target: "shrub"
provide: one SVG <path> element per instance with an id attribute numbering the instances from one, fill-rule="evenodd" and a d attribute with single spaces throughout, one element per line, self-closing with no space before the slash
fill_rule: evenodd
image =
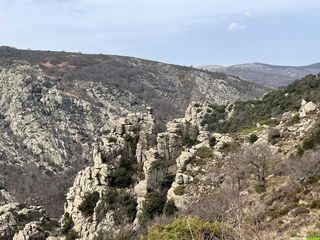
<path id="1" fill-rule="evenodd" d="M 310 208 L 316 209 L 320 209 L 320 199 L 316 199 L 312 200 L 312 202 L 310 204 Z"/>
<path id="2" fill-rule="evenodd" d="M 110 137 L 108 140 L 109 143 L 116 143 L 117 141 L 117 139 L 113 137 Z"/>
<path id="3" fill-rule="evenodd" d="M 120 217 L 126 216 L 128 222 L 132 222 L 135 219 L 137 210 L 136 211 L 137 204 L 136 200 L 133 196 L 128 193 L 121 191 L 119 192 L 113 189 L 110 189 L 103 195 L 102 202 L 106 204 L 106 210 L 114 210 L 116 216 L 122 216 Z M 120 224 L 125 219 L 121 218 L 118 218 L 118 223 Z"/>
<path id="4" fill-rule="evenodd" d="M 258 136 L 257 135 L 253 133 L 253 135 L 252 133 L 249 137 L 249 142 L 252 144 L 258 140 Z"/>
<path id="5" fill-rule="evenodd" d="M 154 192 L 148 192 L 145 197 L 145 201 L 143 202 L 141 218 L 141 221 L 145 221 L 149 219 L 152 219 L 154 216 L 162 214 L 164 206 L 166 201 L 164 196 L 158 193 Z"/>
<path id="6" fill-rule="evenodd" d="M 137 204 L 136 199 L 134 197 L 127 193 L 125 193 L 122 197 L 121 202 L 120 200 L 122 207 L 123 205 L 124 212 L 127 217 L 129 222 L 133 222 L 136 216 L 137 210 L 136 211 Z"/>
<path id="7" fill-rule="evenodd" d="M 184 185 L 181 185 L 177 186 L 174 190 L 174 194 L 179 196 L 184 195 L 185 191 L 185 187 L 186 188 Z"/>
<path id="8" fill-rule="evenodd" d="M 177 208 L 173 199 L 169 199 L 171 200 L 167 201 L 164 207 L 163 212 L 166 216 L 171 216 L 175 215 L 175 214 L 178 210 L 178 208 Z"/>
<path id="9" fill-rule="evenodd" d="M 76 231 L 72 229 L 72 230 L 69 231 L 65 236 L 65 240 L 74 240 L 78 238 L 78 235 Z"/>
<path id="10" fill-rule="evenodd" d="M 125 157 L 127 156 L 122 156 L 118 168 L 115 169 L 111 176 L 111 179 L 110 184 L 112 187 L 125 188 L 130 186 L 132 182 L 132 178 L 133 172 L 132 163 Z"/>
<path id="11" fill-rule="evenodd" d="M 256 185 L 255 187 L 255 191 L 260 194 L 266 191 L 266 187 L 261 185 Z"/>
<path id="12" fill-rule="evenodd" d="M 298 156 L 302 156 L 304 153 L 304 149 L 300 146 L 298 146 L 297 153 Z"/>
<path id="13" fill-rule="evenodd" d="M 190 148 L 191 147 L 196 144 L 199 142 L 195 139 L 193 139 L 191 138 L 189 133 L 184 133 L 182 137 L 182 145 Z"/>
<path id="14" fill-rule="evenodd" d="M 294 125 L 295 124 L 299 123 L 300 119 L 299 114 L 296 114 L 290 118 L 287 122 L 287 125 L 290 126 Z"/>
<path id="15" fill-rule="evenodd" d="M 84 199 L 78 208 L 82 213 L 88 216 L 91 216 L 93 214 L 96 204 L 99 200 L 99 193 L 97 192 L 94 192 L 90 193 L 86 193 Z"/>
<path id="16" fill-rule="evenodd" d="M 234 142 L 223 142 L 223 143 L 219 150 L 224 152 L 226 153 L 230 152 L 234 152 L 238 150 L 239 146 L 239 144 Z"/>
<path id="17" fill-rule="evenodd" d="M 217 222 L 206 222 L 202 220 L 198 217 L 181 217 L 174 219 L 171 224 L 156 225 L 152 227 L 148 230 L 147 240 L 157 240 L 162 239 L 160 240 L 183 239 L 223 239 L 227 240 L 234 239 L 234 237 L 232 233 L 232 229 L 227 225 Z"/>
<path id="18" fill-rule="evenodd" d="M 73 228 L 74 224 L 74 223 L 71 216 L 70 217 L 69 213 L 65 213 L 62 223 L 61 232 L 64 236 L 65 235 Z"/>
<path id="19" fill-rule="evenodd" d="M 302 145 L 304 150 L 308 150 L 316 148 L 315 147 L 315 142 L 313 137 L 311 136 L 307 137 L 303 140 L 303 145 Z"/>
<path id="20" fill-rule="evenodd" d="M 201 146 L 203 147 L 200 147 L 197 151 L 196 155 L 201 158 L 204 159 L 204 158 L 208 158 L 212 157 L 212 153 L 213 154 L 211 149 L 205 146 Z"/>
<path id="21" fill-rule="evenodd" d="M 209 143 L 210 147 L 214 147 L 216 145 L 216 141 L 217 142 L 215 137 L 212 137 L 209 139 Z"/>

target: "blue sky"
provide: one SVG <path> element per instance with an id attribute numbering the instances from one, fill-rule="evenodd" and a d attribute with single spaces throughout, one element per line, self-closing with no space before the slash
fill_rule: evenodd
<path id="1" fill-rule="evenodd" d="M 195 65 L 214 64 L 229 65 L 250 62 L 264 62 L 273 64 L 292 65 L 303 65 L 320 61 L 320 0 L 314 0 L 0 0 L 0 45 L 5 45 L 21 48 L 73 51 L 87 53 L 101 53 L 132 56 L 185 65 Z"/>

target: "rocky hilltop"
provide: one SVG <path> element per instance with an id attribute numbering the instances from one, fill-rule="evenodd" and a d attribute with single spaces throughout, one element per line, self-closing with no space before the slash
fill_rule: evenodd
<path id="1" fill-rule="evenodd" d="M 0 184 L 10 192 L 18 201 L 45 206 L 51 214 L 59 215 L 62 211 L 66 193 L 78 171 L 92 164 L 93 149 L 99 144 L 99 137 L 108 134 L 110 127 L 122 117 L 135 112 L 144 112 L 147 106 L 153 106 L 158 124 L 157 128 L 164 129 L 166 121 L 182 115 L 189 103 L 194 100 L 207 101 L 223 104 L 262 96 L 269 89 L 223 74 L 209 73 L 195 69 L 149 61 L 135 58 L 103 55 L 87 55 L 79 53 L 22 50 L 6 47 L 0 47 L 0 169 Z"/>

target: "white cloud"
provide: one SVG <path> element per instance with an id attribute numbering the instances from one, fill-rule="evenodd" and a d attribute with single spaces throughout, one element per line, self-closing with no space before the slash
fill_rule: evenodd
<path id="1" fill-rule="evenodd" d="M 236 22 L 233 22 L 228 26 L 228 30 L 230 31 L 234 31 L 241 30 L 245 28 L 247 27 L 245 26 L 247 25 Z"/>
<path id="2" fill-rule="evenodd" d="M 246 11 L 245 10 L 244 15 L 248 17 L 252 16 L 252 12 L 250 11 Z"/>

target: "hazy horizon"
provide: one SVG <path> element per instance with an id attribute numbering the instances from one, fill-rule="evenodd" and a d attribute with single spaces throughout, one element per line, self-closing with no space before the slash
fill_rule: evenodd
<path id="1" fill-rule="evenodd" d="M 198 66 L 202 65 L 215 64 L 227 66 L 244 63 L 259 62 L 276 65 L 301 66 L 319 62 L 320 50 L 316 45 L 320 39 L 320 35 L 317 31 L 320 21 L 319 11 L 320 7 L 320 2 L 313 0 L 301 1 L 295 0 L 269 1 L 263 0 L 258 3 L 252 0 L 236 1 L 205 0 L 201 1 L 189 0 L 156 0 L 152 1 L 140 0 L 133 1 L 125 0 L 45 0 L 41 1 L 33 0 L 2 0 L 0 4 L 0 45 L 4 45 L 24 49 L 62 51 L 89 53 L 98 53 L 129 56 L 176 64 Z"/>

